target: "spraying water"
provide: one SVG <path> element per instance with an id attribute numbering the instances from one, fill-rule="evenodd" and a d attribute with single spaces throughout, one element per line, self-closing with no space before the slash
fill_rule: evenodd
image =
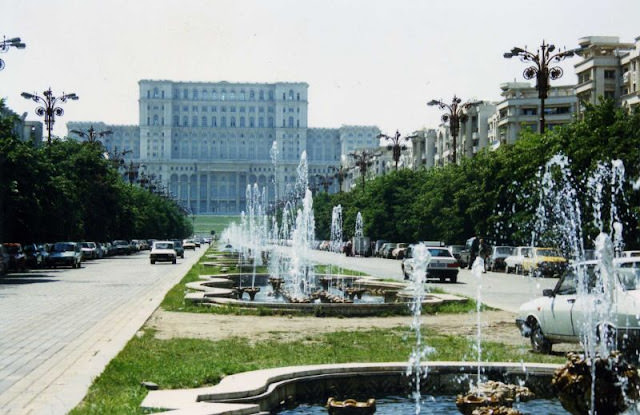
<path id="1" fill-rule="evenodd" d="M 354 236 L 357 238 L 362 238 L 363 236 L 363 218 L 361 214 L 361 212 L 358 212 L 356 217 L 355 230 Z"/>
<path id="2" fill-rule="evenodd" d="M 421 380 L 427 377 L 427 369 L 422 367 L 422 363 L 428 354 L 434 351 L 434 349 L 423 344 L 421 325 L 422 304 L 426 294 L 425 286 L 426 278 L 426 272 L 428 265 L 431 260 L 431 255 L 425 244 L 419 244 L 412 247 L 413 263 L 413 271 L 411 277 L 410 288 L 414 294 L 410 307 L 412 314 L 411 328 L 415 335 L 415 343 L 410 356 L 406 374 L 412 378 L 414 388 L 412 394 L 415 404 L 415 414 L 419 414 L 421 410 Z"/>

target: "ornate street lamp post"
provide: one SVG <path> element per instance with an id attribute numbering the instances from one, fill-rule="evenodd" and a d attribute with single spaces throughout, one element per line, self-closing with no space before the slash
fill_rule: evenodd
<path id="1" fill-rule="evenodd" d="M 110 130 L 100 131 L 96 131 L 92 125 L 87 131 L 75 130 L 71 130 L 70 132 L 74 133 L 83 138 L 86 138 L 88 143 L 93 143 L 99 140 L 97 139 L 114 133 Z"/>
<path id="2" fill-rule="evenodd" d="M 545 44 L 544 39 L 541 46 L 535 54 L 519 47 L 515 47 L 509 52 L 503 54 L 504 58 L 509 59 L 516 56 L 520 57 L 521 61 L 528 64 L 533 63 L 534 65 L 527 67 L 523 73 L 523 77 L 528 80 L 536 78 L 536 87 L 541 104 L 540 113 L 540 133 L 543 134 L 545 130 L 545 99 L 547 98 L 550 87 L 550 80 L 554 80 L 559 78 L 563 75 L 563 71 L 559 66 L 549 67 L 552 62 L 559 62 L 575 55 L 575 50 L 566 50 L 553 54 L 555 47 L 553 44 Z"/>
<path id="3" fill-rule="evenodd" d="M 338 181 L 339 188 L 338 190 L 341 194 L 342 190 L 342 186 L 347 173 L 347 169 L 344 166 L 340 165 L 341 166 L 335 170 L 337 170 L 334 176 Z"/>
<path id="4" fill-rule="evenodd" d="M 394 136 L 390 136 L 381 133 L 376 137 L 380 138 L 384 138 L 385 142 L 388 142 L 387 147 L 388 150 L 393 151 L 392 155 L 395 165 L 395 170 L 398 171 L 398 164 L 402 151 L 407 149 L 407 146 L 401 142 L 407 142 L 411 137 L 406 136 L 402 138 L 400 134 L 397 130 Z"/>
<path id="5" fill-rule="evenodd" d="M 360 174 L 362 178 L 363 192 L 365 188 L 365 179 L 366 173 L 368 169 L 372 164 L 375 157 L 380 156 L 381 152 L 376 152 L 369 150 L 362 150 L 358 152 L 352 152 L 348 155 L 354 159 L 354 163 L 359 169 Z"/>
<path id="6" fill-rule="evenodd" d="M 68 100 L 76 100 L 79 98 L 75 93 L 65 94 L 59 97 L 54 97 L 51 88 L 44 92 L 42 97 L 36 94 L 32 94 L 24 92 L 20 95 L 26 99 L 30 99 L 38 103 L 42 103 L 44 105 L 36 108 L 35 113 L 39 116 L 44 116 L 44 120 L 47 127 L 48 135 L 48 144 L 51 144 L 51 134 L 53 126 L 55 122 L 55 116 L 61 116 L 64 114 L 64 110 L 60 107 L 56 106 L 58 102 L 64 103 Z"/>
<path id="7" fill-rule="evenodd" d="M 453 163 L 457 164 L 457 139 L 460 127 L 460 123 L 466 122 L 467 118 L 466 110 L 470 107 L 481 103 L 481 101 L 468 101 L 462 104 L 462 100 L 454 94 L 451 104 L 447 104 L 440 100 L 432 100 L 427 103 L 427 105 L 432 106 L 436 105 L 442 110 L 447 110 L 447 113 L 443 114 L 441 118 L 444 123 L 449 123 L 450 132 L 453 139 L 452 143 L 453 149 Z"/>
<path id="8" fill-rule="evenodd" d="M 324 175 L 318 174 L 316 177 L 318 181 L 318 185 L 322 186 L 322 189 L 323 187 L 325 193 L 328 193 L 328 189 L 332 184 L 334 175 L 328 173 Z"/>
<path id="9" fill-rule="evenodd" d="M 21 42 L 21 40 L 19 37 L 7 39 L 3 35 L 3 39 L 0 45 L 0 53 L 4 53 L 8 52 L 11 47 L 15 47 L 17 49 L 24 49 L 26 46 L 26 44 Z M 4 61 L 0 58 L 0 70 L 4 69 L 5 65 Z"/>

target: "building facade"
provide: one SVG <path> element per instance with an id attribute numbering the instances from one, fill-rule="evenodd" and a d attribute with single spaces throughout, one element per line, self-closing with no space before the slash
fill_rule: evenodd
<path id="1" fill-rule="evenodd" d="M 496 111 L 488 118 L 488 145 L 495 149 L 502 144 L 513 144 L 519 137 L 522 130 L 527 129 L 534 132 L 538 132 L 541 109 L 540 100 L 536 88 L 527 82 L 510 82 L 501 84 L 503 100 L 496 104 Z M 548 96 L 545 101 L 545 120 L 546 128 L 550 130 L 559 125 L 568 123 L 572 120 L 577 109 L 577 101 L 573 85 L 553 86 L 549 89 Z"/>
<path id="2" fill-rule="evenodd" d="M 579 102 L 595 104 L 602 98 L 613 99 L 619 105 L 634 106 L 639 104 L 640 67 L 639 69 L 640 37 L 636 38 L 634 43 L 620 42 L 619 38 L 614 36 L 590 36 L 579 39 L 580 49 L 578 53 L 583 59 L 575 65 L 575 72 L 579 79 L 575 89 Z"/>
<path id="3" fill-rule="evenodd" d="M 68 123 L 69 137 L 80 139 L 70 130 L 87 130 L 92 124 L 96 130 L 109 129 L 114 133 L 101 140 L 109 152 L 124 153 L 125 165 L 134 166 L 136 176 L 151 177 L 160 182 L 177 201 L 191 212 L 199 214 L 237 214 L 246 208 L 246 186 L 256 184 L 266 189 L 267 199 L 272 202 L 286 198 L 294 189 L 297 178 L 297 168 L 302 153 L 307 152 L 309 176 L 329 174 L 339 167 L 342 149 L 357 145 L 358 140 L 374 140 L 379 130 L 375 127 L 344 126 L 336 129 L 314 129 L 308 127 L 308 83 L 240 83 L 218 82 L 212 83 L 141 80 L 139 84 L 139 126 L 113 126 L 100 123 Z"/>

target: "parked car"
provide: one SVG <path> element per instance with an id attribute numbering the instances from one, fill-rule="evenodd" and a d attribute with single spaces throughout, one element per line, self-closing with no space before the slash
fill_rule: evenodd
<path id="1" fill-rule="evenodd" d="M 395 248 L 391 251 L 391 257 L 394 259 L 402 259 L 405 257 L 405 253 L 409 246 L 409 244 L 407 243 L 398 243 Z"/>
<path id="2" fill-rule="evenodd" d="M 196 246 L 195 242 L 191 239 L 184 239 L 182 245 L 185 250 L 189 249 L 194 250 L 195 250 Z"/>
<path id="3" fill-rule="evenodd" d="M 174 250 L 176 251 L 176 255 L 183 259 L 184 259 L 184 249 L 182 245 L 182 240 L 176 239 L 170 241 L 173 242 L 174 246 Z M 152 245 L 150 246 L 153 246 L 153 242 Z"/>
<path id="4" fill-rule="evenodd" d="M 396 248 L 397 244 L 398 243 L 384 243 L 381 249 L 381 255 L 379 255 L 383 258 L 392 258 L 392 250 Z"/>
<path id="5" fill-rule="evenodd" d="M 514 247 L 510 246 L 493 246 L 490 255 L 487 259 L 487 269 L 490 271 L 497 271 L 506 269 L 506 258 L 512 254 Z"/>
<path id="6" fill-rule="evenodd" d="M 173 264 L 177 264 L 177 255 L 174 249 L 174 245 L 172 241 L 155 241 L 152 246 L 150 253 L 150 263 L 155 265 L 155 262 L 170 262 Z"/>
<path id="7" fill-rule="evenodd" d="M 431 257 L 426 273 L 426 278 L 437 278 L 443 283 L 447 278 L 451 283 L 456 283 L 459 269 L 459 263 L 453 256 L 449 250 L 445 247 L 427 247 Z M 402 263 L 401 267 L 405 280 L 409 279 L 413 272 L 414 267 L 413 248 L 409 247 L 406 251 L 406 255 Z"/>
<path id="8" fill-rule="evenodd" d="M 82 253 L 81 244 L 77 242 L 56 242 L 52 248 L 49 258 L 50 263 L 54 268 L 59 265 L 64 266 L 70 266 L 73 268 L 80 268 L 82 261 Z"/>
<path id="9" fill-rule="evenodd" d="M 9 271 L 10 265 L 10 256 L 7 251 L 3 244 L 0 244 L 0 275 L 4 275 Z"/>
<path id="10" fill-rule="evenodd" d="M 98 257 L 97 248 L 95 242 L 82 242 L 81 245 L 82 256 L 83 260 L 91 259 L 95 259 Z"/>
<path id="11" fill-rule="evenodd" d="M 508 273 L 513 272 L 517 274 L 522 274 L 522 266 L 525 255 L 532 249 L 532 247 L 526 246 L 519 246 L 514 248 L 512 254 L 505 258 L 505 272 Z"/>
<path id="12" fill-rule="evenodd" d="M 114 240 L 112 244 L 114 248 L 114 255 L 128 255 L 132 252 L 131 249 L 129 242 L 125 240 Z"/>
<path id="13" fill-rule="evenodd" d="M 536 276 L 547 277 L 560 276 L 567 268 L 568 262 L 556 248 L 540 248 L 536 247 L 526 251 L 523 259 L 522 266 L 523 273 Z"/>
<path id="14" fill-rule="evenodd" d="M 459 255 L 459 260 L 460 266 L 464 268 L 469 266 L 471 259 L 471 252 L 473 243 L 476 238 L 477 237 L 472 237 L 468 239 L 467 239 L 465 243 L 464 248 L 460 250 Z"/>
<path id="15" fill-rule="evenodd" d="M 52 246 L 52 244 L 47 243 L 36 245 L 43 259 L 43 266 L 46 267 L 50 266 L 50 262 L 49 259 L 50 253 Z"/>
<path id="16" fill-rule="evenodd" d="M 534 351 L 544 353 L 550 353 L 554 343 L 578 343 L 585 333 L 585 320 L 594 314 L 593 309 L 597 299 L 595 287 L 599 277 L 598 261 L 584 261 L 567 268 L 554 288 L 543 290 L 542 296 L 526 303 L 521 306 L 516 323 L 523 337 L 529 337 Z M 634 355 L 639 346 L 640 330 L 640 318 L 638 311 L 640 304 L 640 278 L 635 271 L 616 268 L 615 274 L 614 296 L 617 300 L 611 320 L 604 322 L 595 321 L 594 323 L 606 323 L 613 331 L 619 350 Z M 578 295 L 579 274 L 585 275 L 584 280 L 588 281 L 587 294 Z"/>
<path id="17" fill-rule="evenodd" d="M 26 269 L 26 257 L 23 251 L 22 245 L 18 243 L 5 243 L 4 245 L 10 258 L 9 265 L 9 269 L 14 270 L 18 270 L 22 271 Z"/>
<path id="18" fill-rule="evenodd" d="M 459 262 L 460 266 L 464 266 L 462 264 L 460 252 L 464 249 L 464 245 L 450 245 L 446 247 L 456 259 Z"/>
<path id="19" fill-rule="evenodd" d="M 375 244 L 373 248 L 373 253 L 371 254 L 377 257 L 381 256 L 380 253 L 381 249 L 385 243 L 388 243 L 389 241 L 384 239 L 380 239 L 375 241 Z"/>
<path id="20" fill-rule="evenodd" d="M 28 243 L 23 245 L 23 251 L 25 256 L 26 266 L 29 268 L 40 268 L 44 266 L 44 259 L 42 254 L 35 243 Z"/>

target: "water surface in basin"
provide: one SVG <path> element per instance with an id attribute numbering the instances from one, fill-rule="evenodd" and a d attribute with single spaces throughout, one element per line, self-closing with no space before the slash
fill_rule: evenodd
<path id="1" fill-rule="evenodd" d="M 407 415 L 415 413 L 415 403 L 413 399 L 405 397 L 391 396 L 376 400 L 376 415 Z M 557 415 L 570 414 L 564 410 L 558 400 L 535 399 L 531 401 L 514 404 L 513 408 L 517 409 L 524 414 L 547 415 Z M 455 404 L 456 396 L 437 396 L 435 397 L 423 397 L 423 402 L 420 413 L 430 415 L 459 415 L 460 413 Z M 294 409 L 277 412 L 280 415 L 326 415 L 328 410 L 324 405 L 316 404 L 315 405 L 303 404 Z"/>

